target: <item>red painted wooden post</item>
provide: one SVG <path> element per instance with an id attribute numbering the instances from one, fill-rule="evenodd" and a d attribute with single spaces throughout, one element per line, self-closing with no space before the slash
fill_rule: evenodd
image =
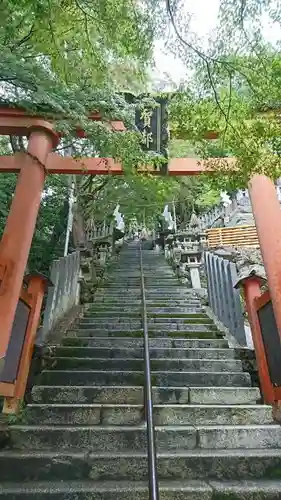
<path id="1" fill-rule="evenodd" d="M 261 296 L 261 280 L 256 276 L 251 276 L 244 279 L 241 283 L 243 286 L 244 293 L 249 322 L 250 323 L 255 352 L 258 371 L 262 394 L 265 402 L 269 404 L 273 403 L 275 399 L 274 390 L 271 381 L 262 336 L 255 300 Z"/>
<path id="2" fill-rule="evenodd" d="M 4 276 L 0 285 L 0 359 L 4 357 L 8 346 L 15 314 L 19 298 L 32 240 L 42 194 L 46 174 L 44 165 L 48 155 L 51 150 L 56 139 L 56 135 L 49 130 L 41 129 L 31 131 L 28 147 L 28 153 L 24 155 L 20 173 L 18 179 L 16 188 L 6 225 L 0 245 L 0 264 L 5 266 Z"/>

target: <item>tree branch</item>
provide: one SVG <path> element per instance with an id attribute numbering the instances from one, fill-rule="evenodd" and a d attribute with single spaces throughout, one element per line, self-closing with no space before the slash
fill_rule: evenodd
<path id="1" fill-rule="evenodd" d="M 18 48 L 25 43 L 30 39 L 34 32 L 34 24 L 33 24 L 30 29 L 28 33 L 20 40 L 12 46 L 10 50 L 13 52 L 13 50 Z"/>
<path id="2" fill-rule="evenodd" d="M 232 76 L 233 75 L 229 74 L 229 92 L 228 105 L 226 121 L 225 127 L 223 135 L 223 148 L 224 146 L 226 133 L 228 128 L 229 121 L 231 109 L 232 99 Z"/>

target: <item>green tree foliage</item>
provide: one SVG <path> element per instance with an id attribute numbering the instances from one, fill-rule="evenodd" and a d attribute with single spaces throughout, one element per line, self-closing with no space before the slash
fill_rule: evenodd
<path id="1" fill-rule="evenodd" d="M 124 214 L 126 222 L 133 218 L 137 219 L 141 226 L 144 222 L 150 226 L 163 211 L 165 203 L 178 195 L 179 191 L 179 185 L 174 179 L 149 175 L 135 174 L 124 178 L 111 176 L 105 179 L 100 176 L 91 179 L 82 177 L 80 187 L 80 203 L 83 208 L 85 221 L 88 226 L 100 223 L 104 220 L 110 220 L 113 212 L 117 204 L 120 204 L 120 211 Z"/>
<path id="2" fill-rule="evenodd" d="M 197 176 L 181 177 L 177 178 L 178 190 L 176 198 L 176 209 L 177 217 L 182 227 L 185 227 L 188 222 L 193 211 L 201 212 L 220 202 L 220 193 L 218 187 L 211 182 L 210 176 L 204 176 L 202 175 L 198 177 Z M 170 144 L 169 153 L 171 157 L 189 157 L 197 158 L 198 156 L 197 145 L 191 140 L 173 139 Z M 219 150 L 212 150 L 214 156 L 218 156 Z"/>
<path id="3" fill-rule="evenodd" d="M 64 242 L 65 238 L 68 211 L 67 192 L 67 188 L 66 184 L 62 183 L 60 176 L 49 176 L 46 182 L 32 245 L 27 269 L 31 272 L 39 271 L 48 275 L 50 265 L 53 260 L 63 255 Z M 16 183 L 17 176 L 14 174 L 0 174 L 0 238 L 4 229 Z"/>
<path id="4" fill-rule="evenodd" d="M 49 176 L 46 182 L 34 236 L 28 264 L 28 268 L 30 272 L 34 272 L 39 271 L 48 274 L 49 266 L 54 259 L 62 256 L 63 252 L 68 210 L 67 195 L 67 186 L 61 182 L 61 176 Z M 0 174 L 0 237 L 2 236 L 16 183 L 16 174 Z"/>
<path id="5" fill-rule="evenodd" d="M 28 60 L 36 73 L 37 63 L 46 70 L 51 70 L 58 80 L 67 84 L 76 83 L 82 88 L 83 84 L 102 82 L 107 82 L 113 67 L 117 64 L 124 61 L 131 64 L 131 70 L 146 64 L 151 52 L 155 26 L 153 2 L 144 2 L 142 9 L 136 1 L 128 2 L 124 0 L 98 0 L 94 2 L 87 0 L 2 0 L 1 5 L 1 27 L 0 32 L 1 42 L 6 53 L 6 58 L 11 57 L 20 72 Z M 34 75 L 30 74 L 30 82 Z"/>
<path id="6" fill-rule="evenodd" d="M 198 84 L 196 91 L 190 90 L 177 95 L 173 100 L 170 107 L 171 119 L 174 124 L 175 129 L 189 137 L 198 156 L 205 158 L 234 156 L 237 160 L 235 169 L 227 173 L 225 180 L 229 186 L 243 187 L 254 173 L 263 173 L 275 179 L 281 175 L 280 149 L 278 150 L 278 142 L 280 135 L 280 125 L 278 113 L 281 101 L 279 80 L 280 80 L 281 55 L 268 51 L 262 63 L 256 56 L 246 56 L 242 58 L 233 58 L 237 67 L 243 64 L 245 75 L 237 74 L 230 78 L 226 69 L 222 67 L 218 67 L 216 76 L 219 82 L 216 86 L 213 95 L 209 86 L 206 71 L 203 64 L 198 69 L 197 79 Z M 216 142 L 203 139 L 207 131 L 215 131 L 219 134 Z M 227 166 L 223 163 L 210 161 L 210 166 L 224 171 Z M 199 88 L 199 81 L 203 82 Z"/>
<path id="7" fill-rule="evenodd" d="M 169 14 L 177 44 L 172 44 L 173 51 L 192 69 L 192 77 L 179 94 L 173 98 L 170 108 L 172 126 L 176 136 L 188 138 L 192 143 L 197 155 L 205 158 L 212 157 L 233 156 L 237 158 L 236 169 L 215 178 L 216 187 L 225 187 L 229 189 L 244 187 L 253 174 L 259 172 L 275 178 L 281 176 L 280 149 L 278 144 L 280 133 L 279 111 L 281 100 L 280 90 L 281 64 L 280 39 L 273 46 L 263 37 L 264 25 L 267 19 L 277 25 L 281 23 L 281 0 L 251 1 L 222 0 L 220 4 L 219 22 L 216 30 L 211 36 L 208 44 L 203 45 L 198 38 L 191 36 L 188 23 L 183 22 L 178 12 L 170 9 Z M 215 143 L 204 139 L 207 131 L 218 131 L 218 138 Z M 209 165 L 221 172 L 225 172 L 225 164 L 212 160 Z M 168 0 L 169 6 L 174 6 L 174 2 Z M 264 111 L 270 111 L 270 115 L 264 115 Z"/>
<path id="8" fill-rule="evenodd" d="M 146 164 L 146 159 L 141 147 L 139 134 L 134 130 L 135 107 L 127 104 L 120 91 L 139 91 L 145 89 L 147 66 L 151 58 L 154 37 L 161 25 L 161 10 L 156 0 L 145 0 L 141 5 L 138 1 L 116 0 L 2 0 L 0 7 L 0 72 L 1 100 L 12 105 L 18 105 L 44 115 L 54 120 L 56 128 L 65 134 L 65 144 L 74 146 L 77 157 L 97 155 L 113 158 L 122 162 L 125 172 L 134 172 L 136 166 Z M 67 214 L 66 178 L 55 176 L 47 178 L 29 262 L 30 269 L 46 271 L 51 260 L 61 254 Z M 0 175 L 0 232 L 3 230 L 17 176 Z M 106 122 L 111 119 L 123 120 L 128 130 L 121 134 L 112 133 Z M 104 119 L 100 123 L 88 119 L 89 112 L 99 111 Z M 81 141 L 76 139 L 76 131 L 78 127 L 86 131 L 87 139 Z M 25 142 L 16 138 L 12 146 L 24 150 Z M 84 195 L 85 211 L 89 213 L 89 201 Z M 4 154 L 12 151 L 5 140 Z M 86 183 L 85 195 L 89 190 Z"/>
<path id="9" fill-rule="evenodd" d="M 200 210 L 218 201 L 218 194 L 221 188 L 234 189 L 245 185 L 254 172 L 263 172 L 275 178 L 280 175 L 280 125 L 278 115 L 275 111 L 281 102 L 281 54 L 262 39 L 261 18 L 266 10 L 275 22 L 280 22 L 280 6 L 278 0 L 251 1 L 222 0 L 217 32 L 205 50 L 189 28 L 189 15 L 184 13 L 182 0 L 131 0 L 2 0 L 0 7 L 0 78 L 3 100 L 34 109 L 55 120 L 56 127 L 65 133 L 67 143 L 73 145 L 76 157 L 99 155 L 121 161 L 126 174 L 125 178 L 81 178 L 77 183 L 79 200 L 87 224 L 109 218 L 118 202 L 125 216 L 152 219 L 158 215 L 167 201 L 178 199 L 177 209 L 185 221 L 193 208 Z M 154 40 L 160 32 L 164 38 L 168 23 L 172 29 L 169 33 L 169 46 L 191 71 L 191 78 L 170 101 L 169 108 L 173 137 L 184 139 L 183 143 L 171 143 L 170 156 L 195 156 L 214 159 L 209 163 L 220 175 L 191 179 L 174 179 L 137 175 L 137 167 L 153 161 L 142 151 L 139 135 L 134 128 L 135 107 L 125 101 L 120 91 L 142 92 L 146 87 Z M 63 222 L 66 216 L 65 182 L 55 177 L 48 180 L 33 245 L 35 249 L 30 261 L 32 268 L 38 265 L 40 248 L 47 248 L 46 241 L 62 242 Z M 4 194 L 14 187 L 15 176 L 7 176 L 3 181 L 3 192 L 0 196 L 0 217 L 6 212 L 11 198 Z M 123 120 L 128 130 L 122 134 L 111 133 L 105 121 L 113 118 Z M 225 175 L 225 170 L 215 158 L 234 155 L 237 159 L 236 168 Z M 92 110 L 99 110 L 103 117 L 103 122 L 93 122 L 87 117 Z M 77 127 L 84 128 L 88 138 L 79 142 L 75 136 Z M 207 131 L 219 132 L 215 142 L 205 140 Z M 269 121 L 262 113 L 269 108 L 272 113 Z M 44 253 L 44 268 L 50 256 Z M 50 209 L 56 205 L 56 214 Z"/>
<path id="10" fill-rule="evenodd" d="M 94 2 L 87 0 L 2 0 L 0 7 L 1 24 L 0 29 L 0 79 L 3 90 L 3 98 L 7 101 L 38 110 L 46 115 L 56 119 L 56 127 L 71 135 L 75 134 L 78 126 L 86 130 L 89 140 L 97 154 L 121 159 L 126 167 L 133 168 L 144 158 L 138 139 L 131 137 L 134 126 L 134 107 L 127 104 L 120 94 L 116 94 L 117 90 L 128 90 L 140 87 L 144 84 L 146 67 L 151 57 L 153 40 L 159 19 L 155 14 L 158 9 L 154 0 L 147 0 L 140 5 L 138 1 L 116 0 L 98 0 Z M 126 134 L 113 134 L 104 123 L 90 121 L 88 117 L 89 113 L 98 110 L 106 120 L 112 118 L 123 120 L 129 129 Z"/>
<path id="11" fill-rule="evenodd" d="M 47 178 L 42 198 L 34 236 L 28 263 L 29 271 L 39 271 L 47 275 L 52 261 L 62 256 L 64 248 L 68 213 L 68 199 L 67 194 L 68 190 L 67 181 L 67 176 L 52 175 Z"/>

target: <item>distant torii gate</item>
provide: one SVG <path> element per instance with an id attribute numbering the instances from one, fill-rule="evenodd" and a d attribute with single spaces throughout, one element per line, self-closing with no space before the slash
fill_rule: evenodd
<path id="1" fill-rule="evenodd" d="M 75 160 L 70 157 L 63 157 L 51 151 L 58 145 L 60 139 L 54 128 L 52 121 L 28 113 L 22 110 L 3 106 L 0 110 L 0 135 L 10 135 L 25 136 L 29 137 L 27 152 L 18 153 L 12 156 L 0 156 L 0 172 L 19 172 L 17 184 L 0 246 L 0 359 L 5 356 L 9 342 L 28 258 L 45 181 L 46 173 L 96 175 L 123 175 L 122 166 L 111 159 L 95 158 Z M 249 188 L 259 239 L 269 283 L 274 311 L 279 332 L 281 331 L 281 212 L 273 183 L 266 176 L 254 175 L 249 184 Z M 195 175 L 210 171 L 203 162 L 192 158 L 173 158 L 168 165 L 168 176 Z M 121 121 L 113 121 L 109 124 L 114 131 L 121 132 L 126 129 Z M 94 120 L 102 120 L 100 113 L 95 113 L 88 117 Z M 159 172 L 144 167 L 141 171 L 159 174 Z M 85 137 L 84 130 L 77 130 L 77 137 Z M 234 159 L 222 159 L 228 162 L 230 169 L 233 164 Z M 13 394 L 6 392 L 9 398 Z"/>

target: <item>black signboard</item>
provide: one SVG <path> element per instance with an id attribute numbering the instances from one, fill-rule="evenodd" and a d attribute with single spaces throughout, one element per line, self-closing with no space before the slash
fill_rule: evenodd
<path id="1" fill-rule="evenodd" d="M 263 306 L 258 310 L 258 315 L 267 361 L 269 369 L 269 373 L 271 381 L 273 386 L 277 387 L 281 386 L 281 345 L 280 338 L 271 301 L 269 301 Z"/>
<path id="2" fill-rule="evenodd" d="M 27 328 L 30 312 L 30 308 L 21 298 L 18 303 L 14 320 L 12 330 L 10 341 L 8 347 L 5 358 L 5 361 L 2 373 L 0 377 L 1 382 L 13 383 L 16 380 L 18 372 L 21 357 L 22 349 L 24 344 Z"/>
<path id="3" fill-rule="evenodd" d="M 136 105 L 135 124 L 142 136 L 142 142 L 143 150 L 148 152 L 155 153 L 156 157 L 162 158 L 161 163 L 156 163 L 159 167 L 160 172 L 163 174 L 167 174 L 168 158 L 168 141 L 169 137 L 168 128 L 168 115 L 167 108 L 168 98 L 164 96 L 155 96 L 147 94 L 143 94 L 136 97 L 126 93 L 125 98 L 127 101 Z"/>
<path id="4" fill-rule="evenodd" d="M 142 134 L 144 146 L 147 150 L 153 151 L 163 155 L 167 154 L 168 133 L 167 126 L 167 99 L 160 97 L 156 97 L 154 98 L 141 100 L 139 106 L 136 110 L 136 125 Z"/>

